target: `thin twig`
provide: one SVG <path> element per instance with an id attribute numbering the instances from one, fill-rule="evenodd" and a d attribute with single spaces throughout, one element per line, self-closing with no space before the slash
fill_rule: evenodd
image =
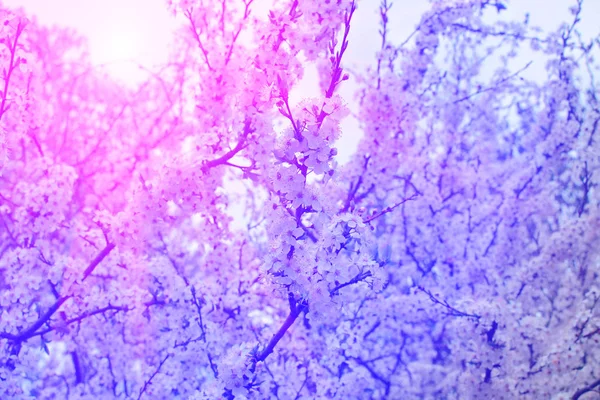
<path id="1" fill-rule="evenodd" d="M 367 278 L 372 276 L 372 275 L 371 271 L 365 271 L 367 272 L 362 272 L 357 275 L 349 281 L 338 285 L 330 291 L 330 294 L 333 295 L 337 294 L 338 291 L 345 287 L 362 281 Z"/>
<path id="2" fill-rule="evenodd" d="M 453 105 L 458 103 L 469 99 L 475 96 L 488 91 L 494 90 L 498 88 L 498 86 L 515 77 L 528 68 L 532 63 L 530 60 L 524 67 L 512 74 L 502 79 L 494 84 L 494 86 L 483 88 L 477 91 L 454 101 L 453 100 Z"/>
<path id="3" fill-rule="evenodd" d="M 16 66 L 14 58 L 15 58 L 17 45 L 19 37 L 25 28 L 21 25 L 21 20 L 19 20 L 16 30 L 14 41 L 12 46 L 8 46 L 11 54 L 10 57 L 9 67 L 6 73 L 4 80 L 4 89 L 2 93 L 2 100 L 0 104 L 0 120 L 8 108 L 6 104 L 8 96 L 8 92 L 9 82 L 12 74 Z"/>
<path id="4" fill-rule="evenodd" d="M 445 300 L 440 300 L 434 296 L 431 292 L 424 288 L 418 285 L 417 289 L 427 294 L 431 301 L 444 307 L 450 311 L 447 314 L 451 316 L 455 316 L 473 318 L 479 320 L 482 316 L 475 314 L 470 314 L 459 310 L 453 307 Z"/>
<path id="5" fill-rule="evenodd" d="M 408 198 L 404 199 L 398 203 L 390 207 L 385 208 L 385 209 L 378 213 L 364 220 L 363 219 L 363 223 L 367 224 L 380 217 L 383 215 L 388 213 L 392 211 L 399 206 L 411 200 L 414 200 L 417 196 L 418 198 L 418 194 L 414 194 Z"/>
<path id="6" fill-rule="evenodd" d="M 140 400 L 145 392 L 147 391 L 148 386 L 152 384 L 152 380 L 159 372 L 161 368 L 170 356 L 169 353 L 160 363 L 158 367 L 144 384 L 140 391 L 139 395 L 137 399 Z"/>

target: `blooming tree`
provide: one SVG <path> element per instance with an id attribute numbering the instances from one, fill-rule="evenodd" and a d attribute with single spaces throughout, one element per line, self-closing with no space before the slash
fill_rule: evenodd
<path id="1" fill-rule="evenodd" d="M 507 2 L 487 0 L 433 1 L 410 37 L 403 42 L 389 35 L 389 0 L 379 6 L 381 47 L 371 69 L 352 76 L 343 66 L 350 30 L 362 3 L 351 0 L 279 0 L 262 16 L 251 0 L 181 0 L 167 4 L 182 22 L 170 62 L 133 90 L 121 87 L 89 63 L 84 40 L 68 30 L 46 28 L 19 12 L 0 7 L 0 168 L 0 392 L 2 399 L 126 399 L 440 399 L 593 398 L 600 393 L 600 213 L 595 178 L 600 172 L 600 109 L 594 77 L 599 39 L 582 37 L 577 28 L 585 11 L 582 0 L 575 1 L 566 22 L 548 35 L 524 22 L 505 21 Z M 340 122 L 350 113 L 338 90 L 350 78 L 359 84 L 357 117 L 364 136 L 351 160 L 341 167 L 336 161 Z M 309 66 L 318 70 L 320 94 L 295 102 L 292 98 Z M 533 56 L 545 63 L 544 76 L 525 77 Z"/>

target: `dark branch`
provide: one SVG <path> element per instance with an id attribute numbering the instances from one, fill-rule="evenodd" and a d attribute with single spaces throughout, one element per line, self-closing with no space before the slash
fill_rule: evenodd
<path id="1" fill-rule="evenodd" d="M 408 198 L 404 199 L 398 203 L 390 207 L 385 208 L 385 209 L 378 213 L 362 221 L 365 223 L 369 223 L 385 214 L 386 214 L 392 211 L 399 206 L 411 200 L 415 199 L 418 195 L 419 194 L 414 194 Z"/>
<path id="2" fill-rule="evenodd" d="M 391 384 L 389 380 L 384 378 L 380 375 L 370 366 L 364 361 L 362 359 L 354 357 L 348 357 L 353 360 L 359 365 L 367 370 L 372 377 L 376 380 L 380 382 L 385 385 L 386 391 L 386 395 L 390 394 L 389 393 Z"/>
<path id="3" fill-rule="evenodd" d="M 124 311 L 129 311 L 129 308 L 123 307 L 108 305 L 108 306 L 98 309 L 91 311 L 85 312 L 77 317 L 63 321 L 65 327 L 75 323 L 81 322 L 85 319 L 95 315 L 102 314 L 108 311 L 117 311 L 115 312 Z M 19 340 L 22 341 L 26 340 L 32 337 L 44 335 L 51 332 L 61 328 L 60 326 L 48 326 L 47 328 L 34 332 L 24 339 Z"/>
<path id="4" fill-rule="evenodd" d="M 372 274 L 371 271 L 365 271 L 367 272 L 362 272 L 357 275 L 349 281 L 338 285 L 329 292 L 332 296 L 336 294 L 341 289 L 347 286 L 360 282 L 369 277 L 373 275 Z"/>
<path id="5" fill-rule="evenodd" d="M 191 287 L 192 299 L 193 303 L 197 309 L 198 319 L 198 324 L 200 328 L 201 332 L 201 336 L 200 337 L 203 342 L 207 344 L 206 338 L 206 334 L 203 322 L 202 313 L 202 300 L 199 300 L 196 295 L 196 291 L 194 286 Z M 210 351 L 209 352 L 207 348 L 207 356 L 212 371 L 215 378 L 218 378 L 218 369 L 216 365 L 213 361 Z"/>
<path id="6" fill-rule="evenodd" d="M 29 328 L 17 335 L 6 333 L 0 333 L 0 338 L 2 338 L 16 342 L 22 342 L 27 340 L 32 337 L 37 335 L 36 331 L 49 321 L 53 314 L 61 307 L 63 303 L 72 296 L 65 296 L 60 298 L 32 325 Z"/>
<path id="7" fill-rule="evenodd" d="M 85 280 L 94 270 L 97 266 L 105 257 L 109 255 L 111 251 L 115 248 L 115 244 L 111 243 L 107 243 L 106 247 L 98 254 L 86 269 L 84 272 L 82 281 L 83 280 Z"/>
<path id="8" fill-rule="evenodd" d="M 587 386 L 579 390 L 573 395 L 572 400 L 577 400 L 582 396 L 587 393 L 593 391 L 595 388 L 600 386 L 600 379 L 599 379 Z"/>
<path id="9" fill-rule="evenodd" d="M 145 381 L 143 386 L 140 391 L 138 398 L 138 400 L 140 400 L 145 392 L 147 391 L 148 386 L 152 384 L 152 379 L 159 373 L 161 368 L 170 356 L 171 355 L 167 355 L 160 363 L 156 370 L 152 374 L 147 381 Z"/>
<path id="10" fill-rule="evenodd" d="M 254 360 L 254 362 L 258 362 L 265 361 L 267 357 L 271 354 L 278 343 L 283 337 L 287 331 L 293 324 L 297 318 L 306 308 L 307 304 L 304 302 L 299 302 L 292 307 L 288 316 L 280 328 L 271 339 L 265 348 L 258 354 Z"/>
<path id="11" fill-rule="evenodd" d="M 246 142 L 248 135 L 255 131 L 251 127 L 251 123 L 249 119 L 247 119 L 244 124 L 244 131 L 242 136 L 234 148 L 229 151 L 223 155 L 213 160 L 208 161 L 204 161 L 202 165 L 202 170 L 206 171 L 219 165 L 222 165 L 226 163 L 237 154 L 244 148 L 246 147 Z"/>
<path id="12" fill-rule="evenodd" d="M 482 317 L 475 314 L 471 314 L 461 311 L 460 311 L 453 307 L 449 305 L 447 301 L 443 300 L 443 301 L 436 298 L 430 291 L 420 286 L 417 289 L 427 294 L 432 301 L 436 304 L 442 305 L 444 307 L 449 310 L 448 315 L 453 316 L 467 317 L 470 318 L 479 319 Z"/>

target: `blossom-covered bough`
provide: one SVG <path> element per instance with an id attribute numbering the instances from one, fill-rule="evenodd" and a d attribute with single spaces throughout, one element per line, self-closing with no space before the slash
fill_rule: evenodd
<path id="1" fill-rule="evenodd" d="M 390 36 L 390 1 L 381 1 L 381 48 L 371 69 L 358 76 L 343 69 L 356 16 L 362 10 L 360 0 L 279 0 L 263 14 L 253 0 L 182 0 L 168 4 L 182 23 L 170 61 L 135 89 L 123 88 L 88 62 L 84 41 L 71 31 L 45 28 L 20 13 L 0 6 L 0 90 L 0 397 L 8 399 L 96 398 L 217 399 L 436 399 L 594 398 L 600 391 L 600 218 L 596 180 L 600 166 L 598 94 L 595 79 L 598 38 L 584 38 L 577 28 L 586 11 L 582 0 L 574 2 L 569 19 L 555 32 L 544 34 L 528 23 L 503 20 L 509 2 L 483 0 L 433 1 L 410 37 L 403 42 Z M 363 136 L 352 159 L 341 167 L 336 160 L 340 123 L 350 112 L 337 89 L 349 79 L 359 83 L 359 121 Z M 293 98 L 308 67 L 318 70 L 320 93 L 297 102 Z M 541 76 L 527 75 L 542 62 Z"/>

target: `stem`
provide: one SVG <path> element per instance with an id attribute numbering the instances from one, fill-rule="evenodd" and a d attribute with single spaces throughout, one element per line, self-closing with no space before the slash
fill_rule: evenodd
<path id="1" fill-rule="evenodd" d="M 7 333 L 0 333 L 0 337 L 5 339 L 17 342 L 23 342 L 36 335 L 36 331 L 46 323 L 47 323 L 54 313 L 56 313 L 63 303 L 72 296 L 66 296 L 60 298 L 30 327 L 18 335 L 14 335 Z"/>
<path id="2" fill-rule="evenodd" d="M 2 100 L 0 104 L 0 119 L 1 119 L 6 110 L 7 94 L 10 79 L 11 75 L 15 68 L 14 59 L 16 52 L 17 43 L 20 35 L 23 31 L 20 20 L 16 29 L 16 33 L 13 45 L 9 48 L 11 55 L 9 66 L 6 77 L 5 76 L 4 89 L 2 95 Z"/>
<path id="3" fill-rule="evenodd" d="M 205 161 L 202 165 L 202 170 L 207 171 L 212 168 L 226 163 L 244 148 L 245 148 L 246 140 L 249 134 L 255 131 L 250 126 L 250 121 L 251 120 L 247 119 L 244 124 L 244 132 L 242 137 L 234 148 L 220 157 L 209 161 Z"/>
<path id="4" fill-rule="evenodd" d="M 386 396 L 388 395 L 390 390 L 391 384 L 391 382 L 387 379 L 378 374 L 375 370 L 364 361 L 362 359 L 354 357 L 347 357 L 352 360 L 353 360 L 360 366 L 366 369 L 372 377 L 374 379 L 382 383 L 385 387 L 385 392 Z"/>
<path id="5" fill-rule="evenodd" d="M 106 246 L 96 257 L 90 264 L 86 269 L 84 272 L 82 281 L 86 279 L 94 270 L 97 266 L 105 257 L 109 255 L 111 251 L 115 248 L 115 244 L 109 242 Z"/>
<path id="6" fill-rule="evenodd" d="M 208 53 L 202 42 L 202 41 L 198 33 L 196 25 L 194 21 L 191 8 L 190 10 L 186 10 L 185 15 L 188 19 L 191 25 L 191 29 L 193 33 L 197 43 L 204 57 L 207 66 L 210 71 L 215 72 L 209 61 Z"/>
<path id="7" fill-rule="evenodd" d="M 594 382 L 586 387 L 585 387 L 581 389 L 576 392 L 575 393 L 572 398 L 573 400 L 577 400 L 582 396 L 587 393 L 590 392 L 600 385 L 600 379 L 599 379 Z"/>
<path id="8" fill-rule="evenodd" d="M 203 306 L 202 300 L 199 301 L 196 295 L 196 291 L 194 286 L 192 286 L 191 291 L 193 300 L 193 304 L 196 306 L 198 317 L 199 317 L 198 322 L 199 328 L 200 326 L 201 334 L 200 338 L 206 345 L 207 343 L 206 336 L 206 332 L 204 327 L 202 315 L 202 304 Z M 218 367 L 214 364 L 212 356 L 207 346 L 206 350 L 207 356 L 211 369 L 215 378 L 218 378 Z"/>
<path id="9" fill-rule="evenodd" d="M 143 386 L 139 393 L 138 400 L 140 400 L 147 389 L 150 384 L 151 386 L 152 380 L 159 372 L 164 363 L 165 363 L 170 356 L 171 355 L 167 355 L 160 363 L 156 370 L 152 374 L 147 381 L 145 381 Z"/>
<path id="10" fill-rule="evenodd" d="M 34 336 L 42 335 L 55 329 L 51 327 L 43 331 L 37 332 L 43 325 L 47 323 L 52 316 L 62 305 L 65 301 L 72 297 L 70 294 L 65 296 L 61 297 L 52 305 L 48 311 L 44 314 L 29 328 L 17 335 L 9 334 L 11 333 L 0 332 L 0 340 L 1 338 L 17 342 L 22 342 L 27 340 Z M 85 280 L 93 271 L 98 264 L 111 252 L 115 245 L 110 242 L 91 262 L 84 272 L 83 280 Z M 66 321 L 69 323 L 75 322 L 93 314 L 92 312 L 90 315 L 83 314 L 83 316 L 71 321 Z M 111 305 L 107 309 L 113 308 Z"/>
<path id="11" fill-rule="evenodd" d="M 345 287 L 362 281 L 368 277 L 372 276 L 372 275 L 371 271 L 365 271 L 367 272 L 362 272 L 357 275 L 349 281 L 344 283 L 340 284 L 330 291 L 330 295 L 335 295 L 339 290 Z"/>
<path id="12" fill-rule="evenodd" d="M 290 313 L 286 319 L 283 324 L 277 332 L 271 339 L 263 351 L 256 357 L 256 362 L 265 361 L 267 357 L 271 354 L 278 343 L 283 337 L 287 331 L 293 324 L 297 318 L 305 309 L 306 305 L 304 304 L 297 304 L 291 307 Z"/>
<path id="13" fill-rule="evenodd" d="M 418 285 L 417 289 L 427 294 L 431 301 L 436 304 L 441 305 L 449 310 L 448 315 L 455 316 L 471 318 L 478 320 L 482 317 L 476 314 L 470 314 L 459 310 L 453 307 L 445 300 L 440 300 L 434 296 L 431 292 L 424 288 Z"/>
<path id="14" fill-rule="evenodd" d="M 415 198 L 419 195 L 415 194 L 410 197 L 405 199 L 404 199 L 398 203 L 392 206 L 387 208 L 376 214 L 364 220 L 363 219 L 363 223 L 367 224 L 383 215 L 388 213 L 392 211 L 399 206 L 411 200 L 415 199 Z"/>

